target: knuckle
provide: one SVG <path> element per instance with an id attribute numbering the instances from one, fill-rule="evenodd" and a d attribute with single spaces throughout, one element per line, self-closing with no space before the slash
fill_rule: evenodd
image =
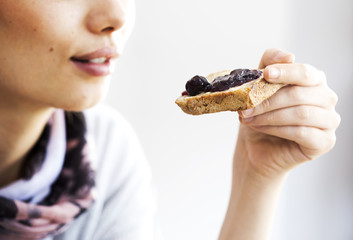
<path id="1" fill-rule="evenodd" d="M 299 139 L 306 139 L 308 136 L 308 128 L 303 126 L 299 127 L 298 126 L 296 133 L 296 137 Z"/>
<path id="2" fill-rule="evenodd" d="M 297 86 L 292 86 L 290 89 L 289 94 L 290 98 L 297 101 L 302 102 L 302 100 L 305 100 L 305 96 L 304 95 L 301 87 Z"/>
<path id="3" fill-rule="evenodd" d="M 335 146 L 336 142 L 336 135 L 334 131 L 333 131 L 329 134 L 328 135 L 328 136 L 326 140 L 326 146 L 324 146 L 324 147 L 326 151 L 324 152 L 328 152 L 329 151 Z"/>
<path id="4" fill-rule="evenodd" d="M 310 79 L 312 74 L 311 73 L 311 69 L 309 65 L 307 64 L 299 64 L 300 70 L 301 71 L 303 80 L 307 80 Z"/>
<path id="5" fill-rule="evenodd" d="M 270 123 L 273 123 L 275 119 L 274 114 L 270 112 L 271 113 L 266 113 L 256 117 L 256 123 L 260 125 L 266 125 Z"/>
<path id="6" fill-rule="evenodd" d="M 329 140 L 327 139 L 321 139 L 323 138 L 322 133 L 323 131 L 319 129 L 313 128 L 309 128 L 308 131 L 309 132 L 307 135 L 308 141 L 310 141 L 310 144 L 312 149 L 316 149 L 319 152 L 321 152 L 327 149 L 328 144 Z"/>
<path id="7" fill-rule="evenodd" d="M 330 95 L 329 93 L 330 99 L 330 103 L 334 106 L 337 104 L 338 100 L 338 96 L 334 91 L 330 89 Z"/>
<path id="8" fill-rule="evenodd" d="M 338 96 L 335 92 L 331 91 L 333 92 L 333 98 L 332 96 L 333 100 L 333 102 L 335 106 L 338 102 Z"/>
<path id="9" fill-rule="evenodd" d="M 335 128 L 338 128 L 339 124 L 340 126 L 341 121 L 341 117 L 336 111 L 335 113 L 336 120 L 336 124 Z"/>
<path id="10" fill-rule="evenodd" d="M 302 106 L 301 107 L 297 107 L 295 110 L 295 113 L 298 119 L 301 120 L 305 120 L 309 118 L 310 116 L 310 109 L 306 107 Z"/>
<path id="11" fill-rule="evenodd" d="M 333 134 L 331 136 L 330 141 L 331 139 L 331 144 L 329 146 L 331 150 L 334 146 L 335 146 L 337 138 L 335 132 L 333 132 Z"/>
<path id="12" fill-rule="evenodd" d="M 277 48 L 269 48 L 265 50 L 264 55 L 271 55 L 275 54 L 279 51 L 281 51 Z"/>
<path id="13" fill-rule="evenodd" d="M 261 107 L 261 112 L 267 112 L 270 108 L 271 104 L 270 100 L 271 101 L 269 97 L 268 99 L 266 99 L 262 102 Z"/>
<path id="14" fill-rule="evenodd" d="M 273 51 L 274 53 L 274 49 L 273 48 L 269 48 L 265 50 L 263 54 L 264 55 L 268 55 L 272 53 Z"/>
<path id="15" fill-rule="evenodd" d="M 322 131 L 320 135 L 317 135 L 320 137 L 320 141 L 315 141 L 315 143 L 313 143 L 315 148 L 318 149 L 321 154 L 327 153 L 329 151 L 335 146 L 336 142 L 336 136 L 335 131 L 332 131 L 324 133 L 324 137 L 322 134 L 323 133 Z M 318 130 L 321 131 L 323 130 Z"/>

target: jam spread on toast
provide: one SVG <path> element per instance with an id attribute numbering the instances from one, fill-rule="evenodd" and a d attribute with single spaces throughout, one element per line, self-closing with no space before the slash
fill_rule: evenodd
<path id="1" fill-rule="evenodd" d="M 229 89 L 233 87 L 239 86 L 243 84 L 259 78 L 263 73 L 259 70 L 239 69 L 235 69 L 229 74 L 222 76 L 216 78 L 210 83 L 205 77 L 197 75 L 192 78 L 187 82 L 185 88 L 187 89 L 181 94 L 184 95 L 195 96 L 201 93 L 206 92 L 215 92 L 224 91 Z"/>

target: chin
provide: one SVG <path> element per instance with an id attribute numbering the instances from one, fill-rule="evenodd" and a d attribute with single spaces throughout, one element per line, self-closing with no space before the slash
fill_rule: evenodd
<path id="1" fill-rule="evenodd" d="M 56 103 L 51 105 L 51 107 L 52 107 L 65 110 L 66 111 L 68 111 L 79 112 L 92 107 L 96 105 L 103 100 L 93 100 L 91 101 L 76 101 L 60 102 L 56 102 Z"/>
<path id="2" fill-rule="evenodd" d="M 65 105 L 58 106 L 55 108 L 59 108 L 65 110 L 65 111 L 80 112 L 95 106 L 96 105 L 102 101 L 94 101 L 96 102 L 84 103 L 73 103 L 75 104 L 70 103 Z"/>
<path id="3" fill-rule="evenodd" d="M 89 95 L 89 91 L 86 91 L 86 94 L 72 94 L 64 96 L 59 100 L 55 101 L 51 105 L 52 107 L 62 109 L 66 111 L 71 111 L 78 112 L 93 107 L 99 103 L 103 101 L 106 96 L 106 91 L 100 91 L 96 90 L 90 94 Z"/>
<path id="4" fill-rule="evenodd" d="M 59 108 L 63 109 L 67 111 L 82 111 L 89 108 L 93 107 L 103 101 L 107 95 L 109 89 L 110 83 L 110 78 L 108 78 L 98 84 L 94 84 L 86 86 L 77 86 L 77 88 L 74 88 L 62 98 L 61 105 Z"/>

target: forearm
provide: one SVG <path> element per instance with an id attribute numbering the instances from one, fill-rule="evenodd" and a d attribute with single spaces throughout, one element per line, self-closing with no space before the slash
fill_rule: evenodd
<path id="1" fill-rule="evenodd" d="M 236 149 L 234 164 L 233 181 L 231 195 L 227 212 L 221 231 L 219 238 L 219 240 L 261 240 L 268 239 L 272 221 L 277 201 L 281 187 L 285 177 L 285 174 L 280 174 L 275 177 L 267 177 L 261 176 L 256 172 L 254 172 L 247 162 L 236 158 L 246 157 L 237 150 Z"/>

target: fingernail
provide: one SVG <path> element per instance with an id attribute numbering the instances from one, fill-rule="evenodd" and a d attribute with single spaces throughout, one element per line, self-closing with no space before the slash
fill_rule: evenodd
<path id="1" fill-rule="evenodd" d="M 247 117 L 245 116 L 250 116 L 253 112 L 254 111 L 253 108 L 248 109 L 243 111 L 241 111 L 242 116 Z"/>
<path id="2" fill-rule="evenodd" d="M 269 78 L 272 79 L 278 79 L 280 76 L 280 70 L 278 68 L 272 67 L 270 68 L 269 69 Z"/>

